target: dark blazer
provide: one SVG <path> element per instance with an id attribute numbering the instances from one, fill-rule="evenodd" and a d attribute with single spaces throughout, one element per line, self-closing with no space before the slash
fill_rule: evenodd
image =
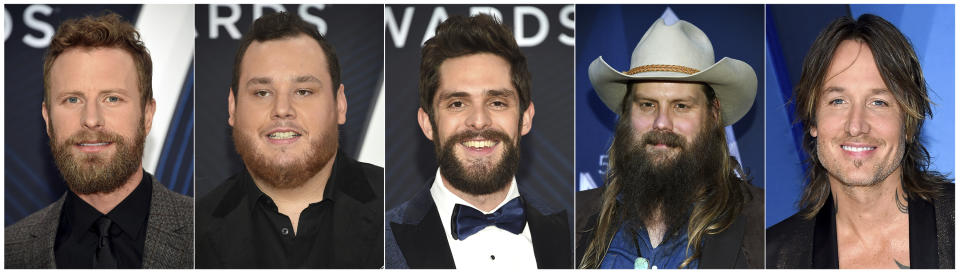
<path id="1" fill-rule="evenodd" d="M 168 189 L 149 174 L 144 173 L 154 179 L 142 263 L 144 268 L 193 268 L 194 245 L 193 199 Z M 5 268 L 56 268 L 54 249 L 56 234 L 65 198 L 65 193 L 60 199 L 5 229 Z"/>
<path id="2" fill-rule="evenodd" d="M 337 182 L 333 196 L 336 205 L 334 209 L 333 258 L 330 262 L 333 268 L 379 268 L 383 266 L 383 168 L 354 160 L 339 151 L 334 163 Z M 237 215 L 232 215 L 239 206 L 250 204 L 235 176 L 216 188 L 198 202 L 197 217 L 197 252 L 196 259 L 198 268 L 270 268 L 268 267 L 251 266 L 256 262 L 257 252 L 250 247 L 248 240 L 255 238 L 251 227 L 226 227 L 227 224 L 239 224 Z"/>
<path id="3" fill-rule="evenodd" d="M 393 269 L 415 268 L 446 269 L 455 268 L 455 264 L 436 205 L 428 188 L 435 181 L 431 179 L 423 190 L 410 200 L 387 212 L 386 217 L 386 268 Z M 542 269 L 572 269 L 573 253 L 568 215 L 565 210 L 550 210 L 530 192 L 525 192 L 520 184 L 520 192 L 531 235 L 537 266 Z"/>
<path id="4" fill-rule="evenodd" d="M 766 259 L 770 268 L 800 269 L 805 268 L 838 268 L 835 221 L 832 197 L 828 197 L 824 205 L 813 219 L 805 219 L 798 213 L 778 223 L 767 230 L 767 242 Z M 911 199 L 908 204 L 910 231 L 910 250 L 911 266 L 915 268 L 937 268 L 953 269 L 954 265 L 955 207 L 954 209 L 955 188 L 953 184 L 946 184 L 940 197 L 930 203 L 917 199 Z M 932 213 L 934 215 L 922 218 L 921 213 Z"/>
<path id="5" fill-rule="evenodd" d="M 702 253 L 699 262 L 699 269 L 759 268 L 764 268 L 763 256 L 764 232 L 764 194 L 763 189 L 750 185 L 746 188 L 751 198 L 744 206 L 736 221 L 724 231 L 715 235 L 707 234 L 703 239 Z M 579 265 L 589 243 L 593 238 L 594 229 L 598 221 L 599 213 L 602 203 L 602 195 L 605 189 L 604 187 L 577 192 L 577 209 L 576 215 L 577 229 L 576 234 L 577 242 L 577 264 Z"/>

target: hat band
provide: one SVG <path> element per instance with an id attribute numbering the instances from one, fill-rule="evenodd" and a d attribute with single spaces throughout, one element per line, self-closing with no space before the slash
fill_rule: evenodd
<path id="1" fill-rule="evenodd" d="M 646 65 L 633 68 L 624 73 L 628 75 L 633 75 L 639 73 L 657 71 L 675 72 L 689 74 L 691 75 L 699 72 L 699 70 L 693 68 L 677 65 L 650 64 L 652 65 Z"/>

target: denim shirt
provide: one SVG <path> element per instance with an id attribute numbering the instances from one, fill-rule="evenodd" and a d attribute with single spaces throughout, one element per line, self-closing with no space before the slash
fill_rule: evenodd
<path id="1" fill-rule="evenodd" d="M 636 268 L 657 269 L 677 269 L 692 251 L 687 254 L 687 243 L 688 239 L 685 226 L 682 226 L 678 233 L 670 238 L 666 239 L 655 248 L 651 244 L 650 239 L 646 230 L 639 230 L 635 238 L 630 236 L 632 231 L 629 226 L 623 225 L 614 236 L 606 255 L 601 263 L 600 268 L 605 269 L 632 269 Z M 696 269 L 699 261 L 695 259 L 685 268 Z M 638 257 L 644 257 L 638 261 Z"/>

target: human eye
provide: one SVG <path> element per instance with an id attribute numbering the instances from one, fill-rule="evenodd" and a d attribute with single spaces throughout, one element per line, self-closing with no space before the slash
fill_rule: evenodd
<path id="1" fill-rule="evenodd" d="M 451 111 L 458 111 L 463 109 L 467 107 L 467 103 L 461 100 L 455 100 L 457 99 L 449 101 L 445 104 L 445 108 Z"/>
<path id="2" fill-rule="evenodd" d="M 295 94 L 301 96 L 307 96 L 313 94 L 313 93 L 311 90 L 307 89 L 299 89 L 295 91 Z"/>
<path id="3" fill-rule="evenodd" d="M 877 99 L 870 102 L 870 104 L 874 106 L 885 107 L 889 106 L 889 104 L 887 101 L 879 99 Z"/>
<path id="4" fill-rule="evenodd" d="M 117 96 L 108 96 L 104 98 L 104 101 L 108 103 L 113 103 L 120 102 L 121 100 L 121 98 Z"/>
<path id="5" fill-rule="evenodd" d="M 491 106 L 497 109 L 504 109 L 508 107 L 509 107 L 508 103 L 504 101 L 500 100 L 495 100 L 490 103 Z"/>
<path id="6" fill-rule="evenodd" d="M 254 96 L 261 97 L 265 97 L 269 95 L 270 93 L 270 92 L 266 90 L 260 89 L 261 90 L 256 90 L 253 94 Z"/>
<path id="7" fill-rule="evenodd" d="M 639 104 L 638 102 L 638 107 L 642 110 L 651 110 L 655 108 L 657 106 L 652 102 L 640 102 Z"/>
<path id="8" fill-rule="evenodd" d="M 75 96 L 71 96 L 64 99 L 64 103 L 75 104 L 80 102 L 80 98 Z"/>
<path id="9" fill-rule="evenodd" d="M 840 98 L 836 98 L 827 102 L 828 105 L 837 105 L 846 103 L 846 101 Z"/>

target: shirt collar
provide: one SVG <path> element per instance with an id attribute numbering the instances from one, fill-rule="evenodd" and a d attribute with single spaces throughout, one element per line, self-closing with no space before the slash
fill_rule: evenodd
<path id="1" fill-rule="evenodd" d="M 450 237 L 450 229 L 452 212 L 456 204 L 462 204 L 473 208 L 479 210 L 477 207 L 457 196 L 444 186 L 442 178 L 438 168 L 432 185 L 430 191 L 438 210 L 445 231 Z M 486 214 L 493 213 L 511 200 L 520 196 L 517 186 L 516 178 L 514 176 L 511 180 L 509 189 L 505 199 L 498 204 L 495 208 L 488 212 L 480 211 Z"/>
<path id="2" fill-rule="evenodd" d="M 145 171 L 143 171 L 143 177 L 137 187 L 113 209 L 105 215 L 115 224 L 121 229 L 123 233 L 135 238 L 144 225 L 144 220 L 148 217 L 149 213 L 153 187 L 152 182 L 153 176 Z M 69 190 L 65 204 L 67 213 L 72 225 L 71 230 L 78 232 L 83 232 L 92 228 L 94 223 L 102 214 L 92 206 L 71 191 Z"/>

